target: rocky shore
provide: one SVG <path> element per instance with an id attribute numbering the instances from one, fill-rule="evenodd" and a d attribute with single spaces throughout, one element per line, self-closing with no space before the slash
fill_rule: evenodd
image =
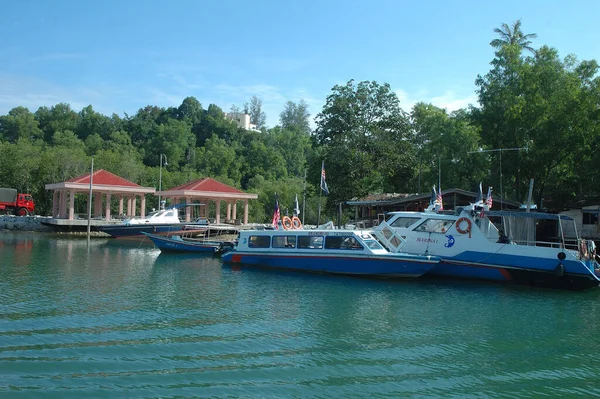
<path id="1" fill-rule="evenodd" d="M 51 232 L 53 231 L 52 227 L 44 225 L 40 222 L 45 218 L 40 216 L 18 216 L 2 215 L 0 218 L 0 230 L 19 231 L 46 232 Z"/>
<path id="2" fill-rule="evenodd" d="M 39 216 L 22 216 L 2 215 L 0 218 L 0 231 L 11 231 L 15 232 L 19 231 L 28 232 L 57 233 L 53 227 L 42 224 L 42 221 L 49 217 Z M 110 237 L 107 234 L 93 230 L 90 235 L 100 237 Z M 82 235 L 86 235 L 88 232 L 65 232 L 57 234 Z"/>

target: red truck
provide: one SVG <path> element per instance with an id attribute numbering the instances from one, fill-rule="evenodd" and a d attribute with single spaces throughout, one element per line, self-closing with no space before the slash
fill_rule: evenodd
<path id="1" fill-rule="evenodd" d="M 34 202 L 32 196 L 29 194 L 18 193 L 16 189 L 8 188 L 0 188 L 0 212 L 8 214 L 16 214 L 20 216 L 26 216 L 34 213 Z"/>

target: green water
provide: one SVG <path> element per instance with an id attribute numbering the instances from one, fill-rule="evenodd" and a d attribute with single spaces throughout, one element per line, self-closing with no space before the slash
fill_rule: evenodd
<path id="1" fill-rule="evenodd" d="M 374 280 L 229 267 L 210 257 L 161 254 L 151 246 L 107 240 L 59 239 L 42 235 L 0 233 L 0 398 L 181 398 L 185 397 L 334 398 L 488 398 L 600 397 L 600 330 L 599 291 L 572 292 L 508 287 L 468 282 Z"/>

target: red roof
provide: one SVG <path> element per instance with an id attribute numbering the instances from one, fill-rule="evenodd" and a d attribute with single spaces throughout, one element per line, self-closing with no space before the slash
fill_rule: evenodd
<path id="1" fill-rule="evenodd" d="M 181 190 L 190 191 L 213 192 L 228 193 L 245 194 L 245 193 L 235 188 L 220 182 L 214 179 L 210 178 L 205 178 L 198 180 L 184 184 L 167 191 L 183 191 Z"/>
<path id="2" fill-rule="evenodd" d="M 93 184 L 114 186 L 137 187 L 141 187 L 141 186 L 121 177 L 107 171 L 101 169 L 93 172 Z M 75 183 L 88 184 L 90 183 L 90 174 L 88 174 L 67 180 L 67 182 Z"/>

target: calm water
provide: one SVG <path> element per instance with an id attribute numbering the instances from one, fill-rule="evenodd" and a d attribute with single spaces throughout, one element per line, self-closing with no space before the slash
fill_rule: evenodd
<path id="1" fill-rule="evenodd" d="M 227 267 L 214 258 L 162 254 L 150 246 L 101 240 L 62 239 L 40 235 L 0 233 L 0 398 L 129 398 L 234 397 L 371 398 L 381 397 L 468 398 L 600 397 L 600 291 L 570 292 L 517 288 L 461 282 L 373 280 Z"/>

